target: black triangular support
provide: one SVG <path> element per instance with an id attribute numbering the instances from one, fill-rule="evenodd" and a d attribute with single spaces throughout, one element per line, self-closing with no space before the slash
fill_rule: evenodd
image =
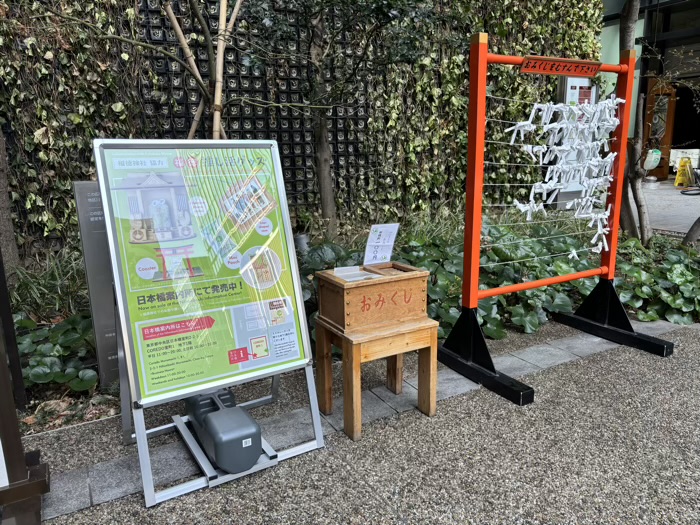
<path id="1" fill-rule="evenodd" d="M 558 322 L 613 342 L 639 349 L 663 357 L 670 356 L 673 352 L 674 343 L 642 334 L 636 333 L 614 288 L 612 281 L 601 278 L 598 283 L 574 314 L 554 314 L 554 320 Z"/>
<path id="2" fill-rule="evenodd" d="M 439 361 L 460 374 L 511 401 L 521 406 L 534 402 L 534 391 L 531 387 L 497 371 L 494 366 L 485 338 L 479 324 L 475 309 L 464 308 L 444 344 L 440 346 L 438 354 Z"/>

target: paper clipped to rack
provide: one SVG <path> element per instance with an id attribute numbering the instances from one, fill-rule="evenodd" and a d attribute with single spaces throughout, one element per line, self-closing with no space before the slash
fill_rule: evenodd
<path id="1" fill-rule="evenodd" d="M 399 224 L 381 224 L 379 225 L 373 225 L 371 228 L 365 252 L 364 265 L 390 262 L 395 240 L 398 232 Z"/>

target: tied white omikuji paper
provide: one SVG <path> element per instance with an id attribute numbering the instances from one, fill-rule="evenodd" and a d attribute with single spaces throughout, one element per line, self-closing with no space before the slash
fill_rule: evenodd
<path id="1" fill-rule="evenodd" d="M 519 122 L 504 131 L 512 133 L 510 144 L 514 146 L 519 134 L 522 143 L 530 134 L 542 129 L 536 139 L 545 138 L 545 144 L 519 144 L 541 167 L 548 166 L 544 181 L 536 183 L 532 186 L 528 202 L 524 203 L 514 200 L 513 204 L 530 222 L 536 213 L 541 212 L 546 215 L 544 204 L 551 204 L 562 189 L 572 182 L 582 185 L 581 194 L 567 203 L 567 209 L 575 209 L 574 218 L 588 220 L 588 226 L 596 231 L 591 241 L 591 251 L 598 253 L 609 248 L 606 237 L 609 232 L 610 206 L 604 209 L 609 187 L 613 180 L 612 171 L 616 153 L 609 152 L 609 135 L 621 124 L 617 116 L 618 106 L 626 101 L 613 96 L 596 104 L 534 103 L 528 120 Z M 577 253 L 573 250 L 569 257 L 578 259 Z M 572 154 L 576 161 L 571 164 Z M 607 154 L 603 157 L 600 150 Z"/>

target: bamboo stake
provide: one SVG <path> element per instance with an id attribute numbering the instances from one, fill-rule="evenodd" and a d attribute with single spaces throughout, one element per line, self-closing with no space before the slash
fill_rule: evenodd
<path id="1" fill-rule="evenodd" d="M 186 60 L 192 71 L 193 75 L 197 78 L 199 82 L 203 83 L 203 80 L 196 64 L 193 54 L 179 23 L 173 11 L 171 3 L 167 2 L 164 7 L 165 12 L 176 35 L 181 48 L 182 48 Z M 188 135 L 188 139 L 193 139 L 196 132 L 199 126 L 204 109 L 204 98 L 202 98 L 193 119 Z M 222 125 L 220 123 L 220 132 L 223 137 L 226 138 Z"/>
<path id="2" fill-rule="evenodd" d="M 201 118 L 205 108 L 205 100 L 201 99 L 199 105 L 193 118 L 192 124 L 187 138 L 189 140 L 193 139 L 195 135 L 200 123 L 202 119 Z M 221 123 L 220 130 L 220 135 L 223 140 L 227 140 L 227 135 L 223 126 Z"/>
<path id="3" fill-rule="evenodd" d="M 215 80 L 214 103 L 213 107 L 214 111 L 213 120 L 213 138 L 216 140 L 220 138 L 221 117 L 222 105 L 223 80 L 224 60 L 225 49 L 227 33 L 226 28 L 226 22 L 227 0 L 220 0 L 220 5 L 216 62 Z"/>
<path id="4" fill-rule="evenodd" d="M 191 127 L 188 134 L 187 139 L 189 140 L 193 139 L 198 128 L 205 106 L 205 102 L 204 98 L 202 98 L 197 109 L 192 121 Z"/>
<path id="5" fill-rule="evenodd" d="M 243 2 L 243 0 L 237 0 L 229 20 L 222 35 L 220 30 L 217 45 L 216 70 L 216 78 L 214 98 L 214 129 L 217 130 L 217 126 L 222 129 L 223 138 L 225 138 L 225 134 L 221 125 L 222 97 L 223 93 L 223 77 L 224 57 L 226 41 L 232 32 Z M 221 7 L 219 15 L 219 27 L 220 29 L 224 26 L 226 10 L 226 0 L 221 0 Z M 214 139 L 219 138 L 215 130 Z"/>
<path id="6" fill-rule="evenodd" d="M 190 10 L 198 22 L 204 35 L 207 51 L 207 56 L 209 67 L 209 71 L 215 71 L 215 55 L 212 36 L 209 30 L 208 22 L 204 17 L 200 9 L 200 4 L 199 0 L 189 0 Z M 214 78 L 212 74 L 210 77 L 210 87 L 213 93 L 214 85 Z"/>
<path id="7" fill-rule="evenodd" d="M 226 29 L 227 36 L 231 34 L 233 30 L 235 22 L 236 21 L 243 2 L 243 0 L 237 0 L 230 18 L 228 23 Z"/>

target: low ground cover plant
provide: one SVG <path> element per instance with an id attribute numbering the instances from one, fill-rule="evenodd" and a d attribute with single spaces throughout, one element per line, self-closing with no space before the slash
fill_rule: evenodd
<path id="1" fill-rule="evenodd" d="M 25 383 L 35 395 L 52 389 L 75 396 L 97 387 L 95 349 L 91 318 L 85 311 L 87 300 L 81 256 L 74 247 L 20 272 L 12 296 L 16 327 Z M 482 237 L 480 286 L 489 288 L 590 269 L 599 266 L 599 256 L 590 251 L 590 230 L 583 229 L 563 214 L 558 222 L 556 213 L 550 213 L 547 224 L 524 225 L 506 215 L 484 223 Z M 622 239 L 619 247 L 616 286 L 621 299 L 632 316 L 642 321 L 665 319 L 679 325 L 700 321 L 700 257 L 694 249 L 682 246 L 679 240 L 657 235 L 647 249 L 636 239 Z M 460 314 L 463 259 L 463 228 L 461 215 L 445 213 L 436 217 L 416 216 L 402 224 L 393 259 L 430 271 L 427 314 L 440 322 L 440 338 L 448 335 Z M 594 287 L 597 279 L 585 279 L 563 284 L 486 299 L 479 302 L 478 316 L 487 337 L 499 340 L 507 335 L 507 327 L 533 333 L 546 322 L 551 312 L 571 312 Z M 298 254 L 305 307 L 312 331 L 318 307 L 315 273 L 320 270 L 362 264 L 366 230 L 352 230 L 335 242 L 325 241 L 319 234 L 306 252 Z"/>
<path id="2" fill-rule="evenodd" d="M 87 313 L 76 314 L 56 324 L 40 325 L 25 314 L 14 314 L 15 329 L 25 386 L 30 387 L 45 385 L 62 385 L 71 391 L 80 392 L 92 389 L 97 383 L 98 375 L 95 369 L 95 347 L 92 320 Z"/>
<path id="3" fill-rule="evenodd" d="M 616 286 L 618 294 L 632 316 L 642 321 L 666 320 L 683 326 L 700 320 L 700 256 L 696 250 L 681 245 L 679 239 L 657 235 L 647 249 L 636 239 L 622 239 L 619 247 Z M 481 268 L 480 287 L 490 288 L 597 268 L 600 263 L 598 255 L 590 251 L 590 230 L 579 230 L 567 220 L 532 226 L 512 225 L 505 216 L 499 223 L 485 223 L 482 232 Z M 440 337 L 446 337 L 460 314 L 463 261 L 463 229 L 457 228 L 428 226 L 403 232 L 394 251 L 394 259 L 430 271 L 428 291 L 428 314 L 440 322 Z M 517 327 L 527 333 L 533 333 L 548 320 L 548 313 L 572 311 L 594 288 L 597 278 L 588 278 L 568 283 L 485 299 L 479 302 L 478 316 L 485 334 L 496 340 L 506 336 L 506 326 Z M 362 264 L 361 235 L 345 246 L 330 242 L 318 242 L 300 257 L 305 304 L 312 321 L 317 307 L 314 272 L 339 266 Z"/>

